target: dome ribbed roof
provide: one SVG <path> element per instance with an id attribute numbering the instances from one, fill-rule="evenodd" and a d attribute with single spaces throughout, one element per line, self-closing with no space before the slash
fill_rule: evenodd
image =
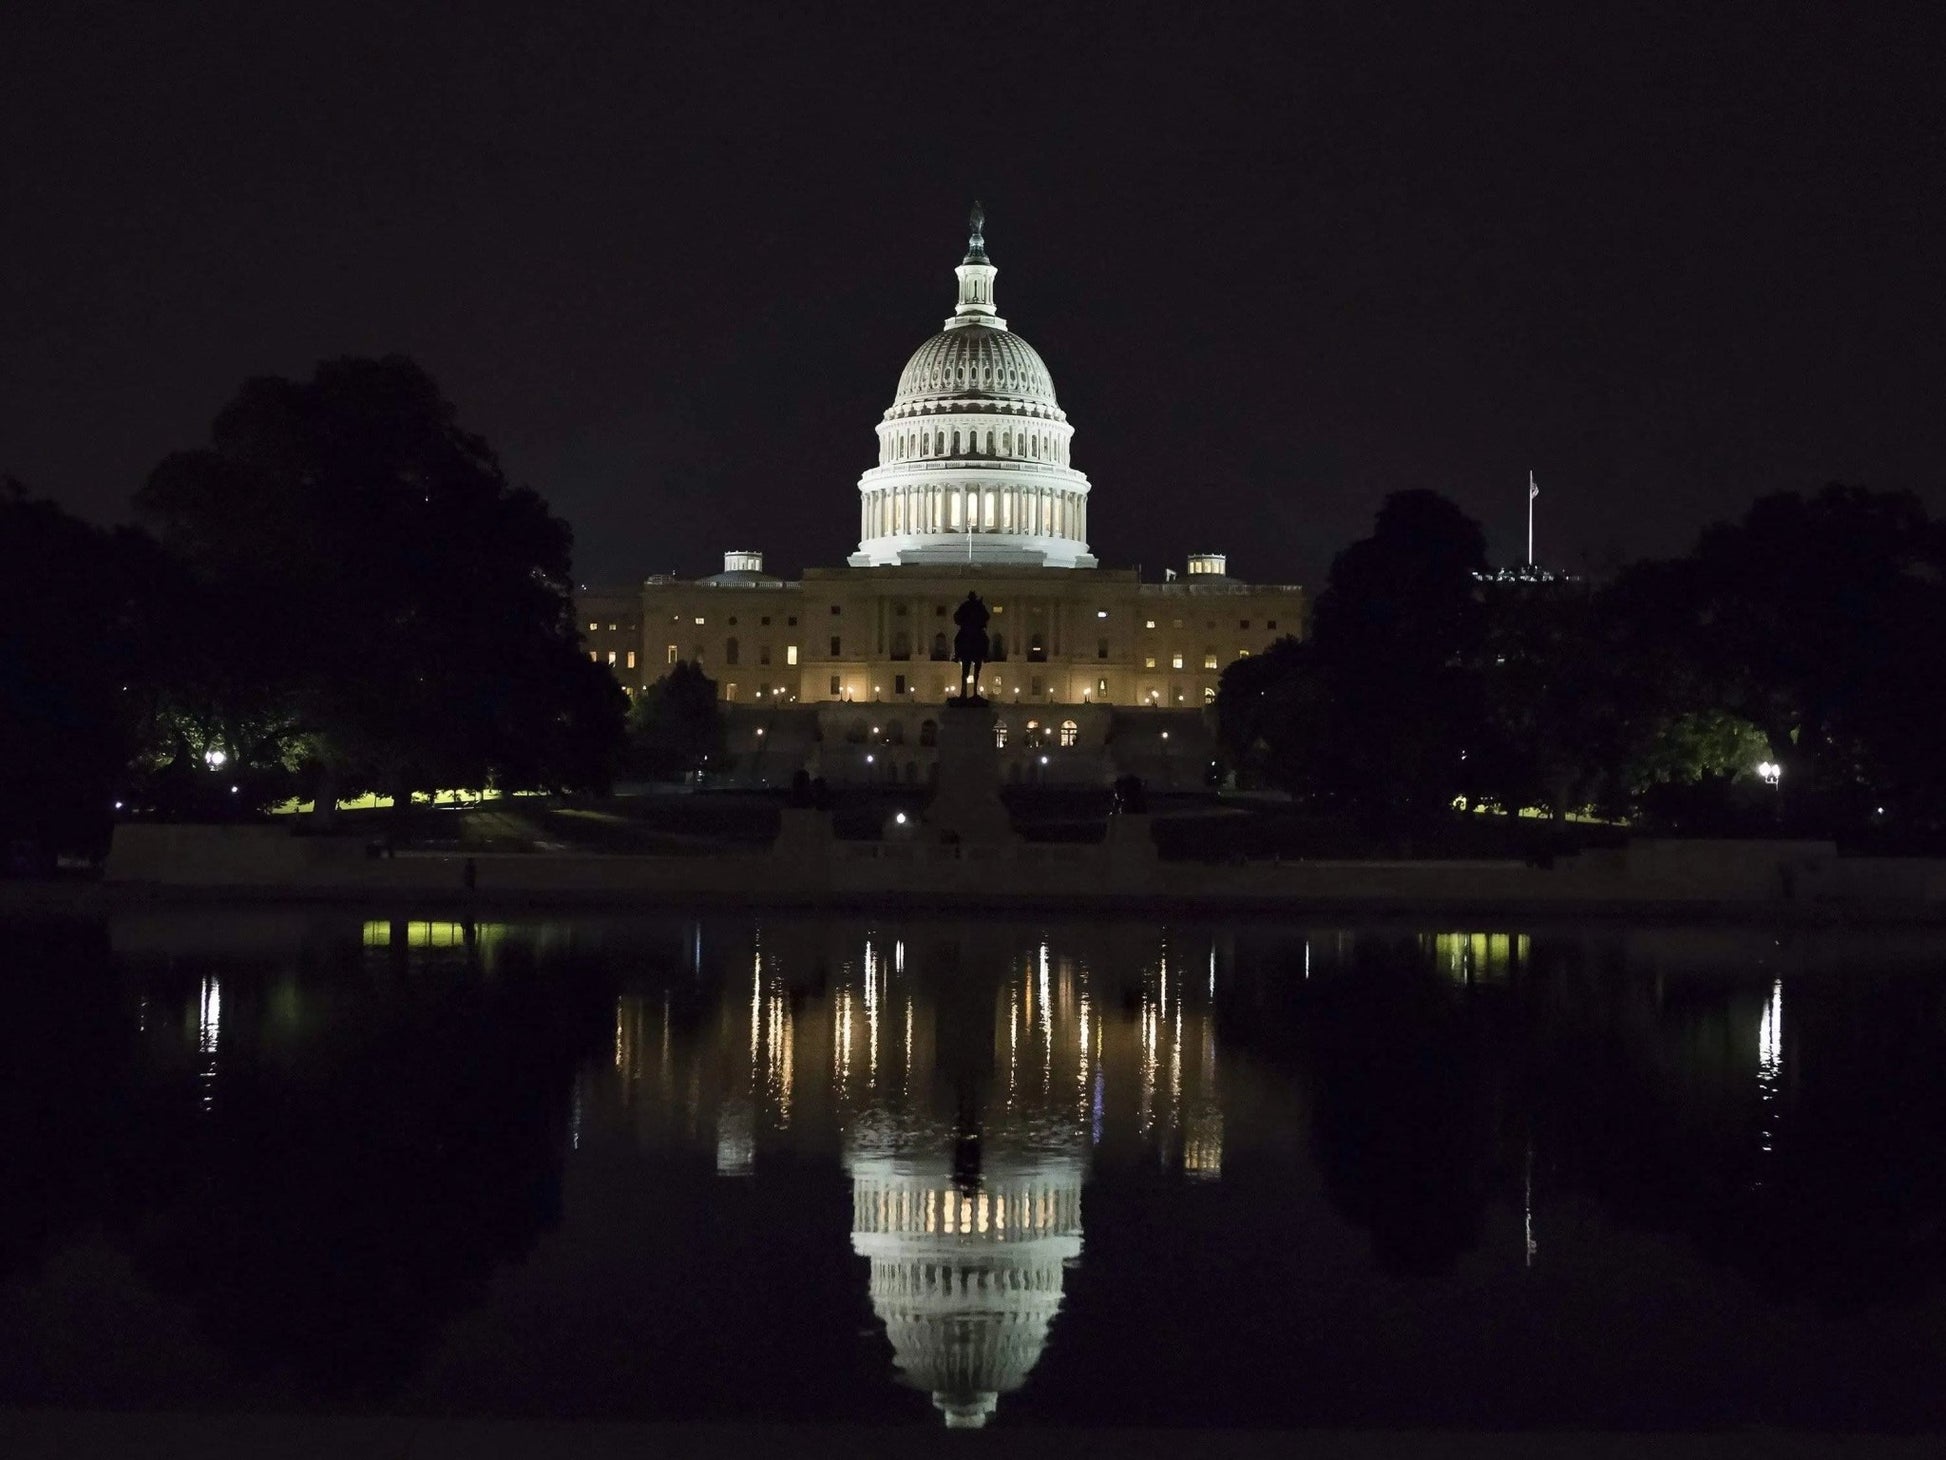
<path id="1" fill-rule="evenodd" d="M 1051 378 L 1038 353 L 1019 336 L 1005 329 L 977 325 L 944 330 L 926 341 L 910 358 L 901 375 L 893 408 L 943 399 L 987 398 L 1025 402 L 1046 407 L 1058 406 Z"/>

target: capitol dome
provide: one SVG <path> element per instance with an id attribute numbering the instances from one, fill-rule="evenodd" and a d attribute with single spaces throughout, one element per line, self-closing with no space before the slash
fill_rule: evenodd
<path id="1" fill-rule="evenodd" d="M 909 358 L 879 426 L 879 464 L 860 477 L 861 537 L 852 567 L 969 562 L 1013 566 L 1094 567 L 1087 543 L 1088 481 L 1068 460 L 1073 429 L 1057 402 L 1051 376 L 1041 357 L 995 311 L 993 286 L 997 271 L 984 252 L 983 213 L 975 206 L 966 256 L 956 270 L 960 296 L 953 316 Z"/>
<path id="2" fill-rule="evenodd" d="M 979 398 L 1012 403 L 1061 420 L 1051 378 L 1038 353 L 1020 336 L 1004 328 L 978 327 L 942 330 L 919 347 L 903 370 L 889 419 L 910 416 L 949 400 Z"/>

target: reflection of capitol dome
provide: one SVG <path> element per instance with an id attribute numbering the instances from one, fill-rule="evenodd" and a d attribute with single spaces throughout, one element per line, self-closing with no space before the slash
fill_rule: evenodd
<path id="1" fill-rule="evenodd" d="M 1051 1322 L 1061 1303 L 1064 1267 L 1080 1255 L 1082 1160 L 1075 1156 L 1013 1156 L 997 1161 L 970 1190 L 954 1184 L 945 1158 L 917 1164 L 877 1155 L 853 1158 L 853 1247 L 871 1261 L 870 1296 L 894 1349 L 895 1363 L 907 1383 L 930 1393 L 949 1427 L 979 1427 L 992 1415 L 1000 1395 L 1018 1389 L 1041 1355 Z"/>
<path id="2" fill-rule="evenodd" d="M 1088 479 L 1068 463 L 1073 429 L 1057 403 L 1051 376 L 1037 351 L 1009 329 L 994 307 L 995 269 L 984 250 L 982 214 L 976 204 L 967 254 L 956 270 L 960 294 L 954 315 L 908 359 L 894 401 L 878 425 L 879 463 L 860 478 L 861 541 L 849 563 L 858 567 L 951 562 L 1063 568 L 1096 566 L 1087 546 Z"/>

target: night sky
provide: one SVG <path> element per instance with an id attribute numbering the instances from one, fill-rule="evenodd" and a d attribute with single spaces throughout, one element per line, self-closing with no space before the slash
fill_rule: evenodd
<path id="1" fill-rule="evenodd" d="M 96 520 L 117 520 L 157 458 L 203 440 L 214 412 L 250 374 L 306 374 L 321 356 L 405 351 L 431 370 L 475 429 L 575 527 L 584 582 L 714 571 L 725 547 L 763 548 L 773 570 L 840 563 L 857 539 L 856 484 L 905 358 L 950 312 L 969 203 L 984 200 L 1001 314 L 1047 359 L 1093 489 L 1091 541 L 1106 565 L 1180 566 L 1188 551 L 1227 551 L 1241 577 L 1311 583 L 1393 489 L 1434 487 L 1484 521 L 1497 559 L 1521 554 L 1527 469 L 1539 473 L 1542 559 L 1578 569 L 1687 547 L 1697 528 L 1767 491 L 1842 481 L 1915 491 L 1946 512 L 1943 91 L 1923 7 L 1303 5 L 743 6 L 84 4 L 0 8 L 0 469 Z"/>

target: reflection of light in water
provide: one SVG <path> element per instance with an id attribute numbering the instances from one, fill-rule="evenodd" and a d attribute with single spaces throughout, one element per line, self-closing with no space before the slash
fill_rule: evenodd
<path id="1" fill-rule="evenodd" d="M 1532 1268 L 1537 1252 L 1537 1243 L 1534 1233 L 1533 1188 L 1533 1146 L 1530 1138 L 1526 1152 L 1524 1182 L 1524 1238 L 1526 1267 Z"/>
<path id="2" fill-rule="evenodd" d="M 880 967 L 869 939 L 866 944 L 864 1002 L 867 1025 L 868 1059 L 868 1086 L 876 1090 L 879 1035 L 879 1008 L 881 1000 L 878 988 Z"/>
<path id="3" fill-rule="evenodd" d="M 206 1109 L 212 1105 L 217 1067 L 216 1057 L 221 1028 L 221 996 L 219 979 L 212 976 L 204 978 L 200 989 L 198 1023 L 198 1049 L 206 1057 L 199 1076 L 203 1089 L 203 1104 Z"/>
<path id="4" fill-rule="evenodd" d="M 766 1049 L 766 1084 L 777 1113 L 778 1124 L 782 1127 L 789 1125 L 794 1088 L 793 1067 L 793 1020 L 787 998 L 775 993 L 767 1002 Z"/>
<path id="5" fill-rule="evenodd" d="M 1044 1047 L 1051 1048 L 1052 1035 L 1051 1028 L 1052 1007 L 1049 990 L 1050 976 L 1048 947 L 1044 941 L 1039 948 L 1038 967 L 1039 1023 Z"/>
<path id="6" fill-rule="evenodd" d="M 493 922 L 471 922 L 464 920 L 408 920 L 403 922 L 405 933 L 403 946 L 416 949 L 441 949 L 473 947 L 482 951 L 489 951 L 500 943 L 508 932 L 508 924 Z M 388 920 L 368 920 L 363 925 L 361 941 L 366 948 L 387 948 L 395 946 L 393 922 Z"/>
<path id="7" fill-rule="evenodd" d="M 750 1018 L 750 1055 L 751 1083 L 754 1088 L 759 1051 L 761 1016 L 762 956 L 760 936 L 753 955 L 753 979 Z"/>
<path id="8" fill-rule="evenodd" d="M 717 1116 L 715 1168 L 718 1176 L 736 1178 L 752 1176 L 754 1168 L 755 1140 L 755 1110 L 747 1100 L 728 1101 L 719 1111 Z"/>
<path id="9" fill-rule="evenodd" d="M 1529 935 L 1512 935 L 1504 933 L 1441 933 L 1431 937 L 1435 965 L 1455 983 L 1504 982 L 1528 959 Z"/>
<path id="10" fill-rule="evenodd" d="M 201 985 L 198 1030 L 199 1051 L 207 1055 L 213 1055 L 216 1051 L 220 1031 L 221 1015 L 220 981 L 212 975 L 204 979 Z"/>
<path id="11" fill-rule="evenodd" d="M 1760 1148 L 1767 1153 L 1772 1149 L 1774 1134 L 1771 1106 L 1778 1092 L 1782 1071 L 1782 981 L 1775 979 L 1760 1020 L 1758 1039 L 1758 1065 L 1757 1074 L 1760 1096 L 1765 1108 Z"/>
<path id="12" fill-rule="evenodd" d="M 850 1075 L 851 1049 L 853 1027 L 852 1002 L 849 988 L 840 989 L 836 1005 L 836 1028 L 833 1056 L 837 1092 L 841 1101 L 847 1096 Z"/>

